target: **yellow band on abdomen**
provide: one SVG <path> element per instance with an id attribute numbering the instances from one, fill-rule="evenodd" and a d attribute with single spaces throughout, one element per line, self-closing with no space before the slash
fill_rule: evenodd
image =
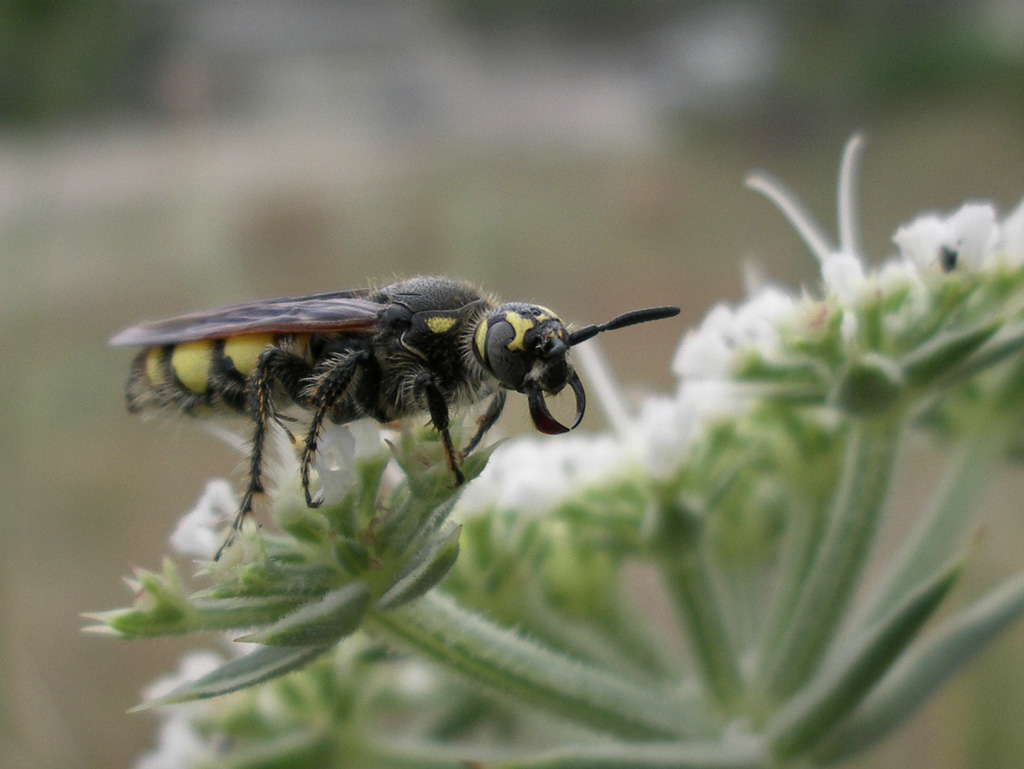
<path id="1" fill-rule="evenodd" d="M 176 346 L 171 353 L 170 364 L 174 375 L 185 388 L 194 393 L 201 394 L 205 393 L 207 388 L 214 344 L 212 340 L 198 340 L 200 341 L 182 343 Z"/>
<path id="2" fill-rule="evenodd" d="M 260 355 L 274 343 L 274 334 L 252 334 L 241 336 L 232 337 L 225 340 L 223 350 L 224 357 L 230 360 L 232 366 L 240 375 L 247 376 L 254 370 Z"/>

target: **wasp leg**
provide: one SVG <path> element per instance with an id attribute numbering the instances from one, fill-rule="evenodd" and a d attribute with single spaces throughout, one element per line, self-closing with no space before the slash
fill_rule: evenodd
<path id="1" fill-rule="evenodd" d="M 449 469 L 455 478 L 456 486 L 461 485 L 465 482 L 465 478 L 459 467 L 449 429 L 450 423 L 448 405 L 432 374 L 428 372 L 419 375 L 415 381 L 415 389 L 424 393 L 433 426 L 441 436 Z"/>
<path id="2" fill-rule="evenodd" d="M 345 392 L 358 368 L 372 359 L 371 353 L 365 349 L 357 352 L 332 357 L 327 364 L 314 375 L 309 402 L 313 414 L 303 448 L 301 459 L 301 482 L 307 506 L 313 508 L 320 506 L 321 502 L 312 498 L 309 488 L 311 466 L 316 453 L 318 439 L 323 421 L 334 405 Z"/>
<path id="3" fill-rule="evenodd" d="M 254 497 L 264 492 L 262 477 L 263 453 L 268 423 L 278 420 L 274 402 L 275 390 L 281 383 L 296 382 L 309 374 L 310 366 L 306 360 L 290 351 L 275 347 L 267 350 L 261 354 L 250 376 L 246 387 L 249 413 L 254 423 L 254 429 L 250 453 L 249 481 L 241 501 L 240 507 L 226 539 L 217 552 L 214 560 L 218 560 L 223 552 L 233 541 L 246 516 L 251 513 Z"/>
<path id="4" fill-rule="evenodd" d="M 506 391 L 502 388 L 492 398 L 486 410 L 477 420 L 477 430 L 469 442 L 461 451 L 459 455 L 460 461 L 464 460 L 480 442 L 486 433 L 496 422 L 502 413 L 506 399 Z"/>

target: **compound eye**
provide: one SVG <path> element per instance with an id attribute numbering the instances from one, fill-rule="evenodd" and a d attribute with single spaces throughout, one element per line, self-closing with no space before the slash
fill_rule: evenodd
<path id="1" fill-rule="evenodd" d="M 498 380 L 506 386 L 517 391 L 521 390 L 526 376 L 530 368 L 529 356 L 522 349 L 509 349 L 509 344 L 516 338 L 516 330 L 507 320 L 499 320 L 489 324 L 485 344 L 487 366 Z"/>

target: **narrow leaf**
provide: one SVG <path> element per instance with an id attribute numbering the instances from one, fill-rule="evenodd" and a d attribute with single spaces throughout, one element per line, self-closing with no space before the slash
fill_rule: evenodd
<path id="1" fill-rule="evenodd" d="M 824 740 L 814 753 L 818 765 L 826 766 L 843 760 L 876 742 L 908 719 L 927 698 L 950 677 L 970 661 L 999 633 L 1024 613 L 1024 573 L 1020 573 L 1002 584 L 921 639 L 892 669 L 852 715 Z"/>
<path id="2" fill-rule="evenodd" d="M 841 660 L 832 663 L 785 707 L 777 715 L 768 726 L 773 751 L 776 755 L 787 758 L 799 755 L 818 740 L 843 717 L 852 710 L 886 672 L 938 606 L 960 574 L 960 563 L 956 562 L 925 583 L 887 617 L 854 643 Z"/>
<path id="3" fill-rule="evenodd" d="M 942 332 L 934 336 L 904 357 L 901 362 L 908 384 L 921 387 L 926 386 L 961 362 L 990 339 L 1001 326 L 1001 321 L 992 321 L 979 327 L 963 330 Z"/>
<path id="4" fill-rule="evenodd" d="M 385 611 L 422 596 L 445 576 L 454 564 L 459 554 L 459 540 L 462 526 L 451 526 L 449 531 L 428 545 L 414 561 L 415 565 L 403 574 L 380 596 L 375 605 L 376 611 Z"/>
<path id="5" fill-rule="evenodd" d="M 929 502 L 929 506 L 901 545 L 872 594 L 872 601 L 861 614 L 868 619 L 857 622 L 862 625 L 877 621 L 908 595 L 914 587 L 933 573 L 963 545 L 966 530 L 973 519 L 972 512 L 978 499 L 990 485 L 984 482 L 996 453 L 1002 449 L 1002 442 L 988 425 L 980 425 L 957 450 L 944 469 L 940 482 Z"/>
<path id="6" fill-rule="evenodd" d="M 953 384 L 963 381 L 1017 353 L 1024 347 L 1024 324 L 1005 325 L 982 346 L 978 349 L 950 373 L 948 383 Z"/>
<path id="7" fill-rule="evenodd" d="M 195 681 L 184 684 L 168 694 L 141 704 L 132 710 L 145 710 L 153 707 L 214 697 L 256 685 L 301 668 L 325 652 L 329 647 L 264 647 L 229 662 Z"/>
<path id="8" fill-rule="evenodd" d="M 242 637 L 236 640 L 274 646 L 320 647 L 336 643 L 359 627 L 369 605 L 370 595 L 367 585 L 363 582 L 355 582 L 328 593 L 319 601 L 306 605 L 283 617 L 268 628 Z"/>

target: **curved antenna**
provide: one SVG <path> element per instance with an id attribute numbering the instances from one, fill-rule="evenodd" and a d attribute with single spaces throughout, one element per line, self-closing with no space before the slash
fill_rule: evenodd
<path id="1" fill-rule="evenodd" d="M 570 346 L 581 343 L 601 333 L 651 321 L 673 317 L 680 313 L 680 307 L 666 306 L 631 311 L 618 316 L 603 324 L 586 326 L 573 332 L 569 336 L 569 342 Z"/>

